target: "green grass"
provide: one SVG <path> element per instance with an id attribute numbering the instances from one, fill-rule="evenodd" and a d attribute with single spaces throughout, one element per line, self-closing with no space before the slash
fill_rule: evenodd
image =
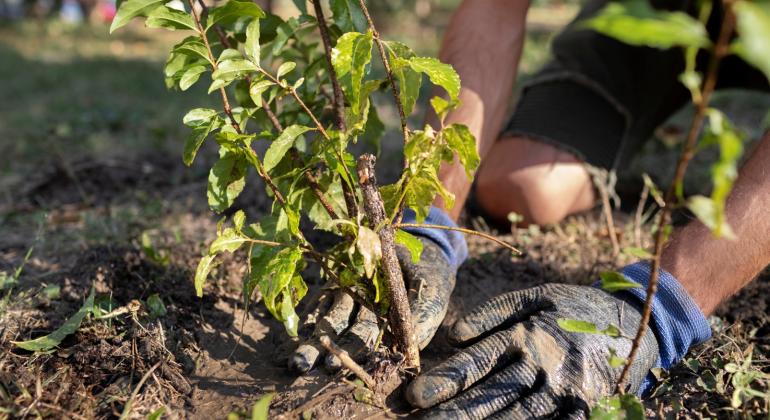
<path id="1" fill-rule="evenodd" d="M 130 30 L 113 37 L 107 36 L 107 28 L 102 26 L 73 28 L 55 22 L 46 25 L 28 24 L 0 28 L 0 97 L 4 98 L 0 105 L 0 153 L 5 158 L 0 161 L 0 174 L 27 174 L 53 159 L 87 157 L 123 157 L 146 153 L 166 152 L 179 153 L 186 130 L 181 123 L 182 115 L 191 108 L 213 104 L 215 98 L 206 96 L 203 87 L 186 92 L 168 92 L 164 84 L 162 70 L 165 52 L 183 35 L 158 33 L 157 39 L 140 36 Z"/>

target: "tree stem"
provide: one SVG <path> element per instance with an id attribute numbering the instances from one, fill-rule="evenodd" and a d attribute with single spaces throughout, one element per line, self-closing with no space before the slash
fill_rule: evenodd
<path id="1" fill-rule="evenodd" d="M 642 318 L 625 365 L 615 389 L 615 393 L 623 393 L 630 370 L 647 329 L 652 309 L 652 301 L 657 290 L 662 251 L 667 240 L 667 227 L 669 223 L 672 209 L 677 203 L 678 196 L 677 192 L 678 186 L 682 184 L 687 167 L 693 156 L 699 133 L 705 118 L 711 96 L 716 86 L 719 67 L 721 60 L 728 52 L 728 47 L 734 28 L 734 20 L 731 0 L 723 0 L 724 14 L 718 39 L 711 56 L 702 90 L 701 99 L 695 103 L 696 109 L 682 152 L 677 163 L 674 178 L 665 195 L 665 205 L 662 209 L 658 223 L 655 239 L 655 245 L 650 277 L 646 292 L 646 297 L 642 311 Z"/>
<path id="2" fill-rule="evenodd" d="M 364 200 L 364 210 L 368 219 L 370 228 L 378 233 L 382 250 L 381 269 L 386 281 L 390 304 L 388 315 L 391 328 L 398 350 L 404 354 L 406 366 L 419 370 L 420 364 L 419 352 L 411 318 L 411 314 L 402 272 L 395 251 L 395 232 L 393 226 L 388 223 L 382 198 L 377 187 L 375 175 L 375 157 L 370 154 L 364 154 L 358 160 L 358 174 Z"/>
<path id="3" fill-rule="evenodd" d="M 333 90 L 333 96 L 332 100 L 334 112 L 337 120 L 338 129 L 343 132 L 347 131 L 346 129 L 344 109 L 344 96 L 334 69 L 331 58 L 332 54 L 331 38 L 329 34 L 320 0 L 312 0 L 325 53 L 325 59 L 329 76 Z"/>
<path id="4" fill-rule="evenodd" d="M 372 32 L 373 38 L 376 44 L 393 94 L 399 115 L 402 130 L 404 146 L 405 146 L 409 136 L 407 120 L 400 97 L 399 86 L 395 83 L 395 79 L 382 41 L 367 7 L 364 0 L 359 0 L 359 3 L 367 21 L 369 28 Z M 406 169 L 406 158 L 404 157 L 403 165 Z"/>

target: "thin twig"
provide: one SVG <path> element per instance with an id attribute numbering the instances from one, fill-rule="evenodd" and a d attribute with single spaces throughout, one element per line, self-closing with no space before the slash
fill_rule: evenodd
<path id="1" fill-rule="evenodd" d="M 644 210 L 649 194 L 650 190 L 648 183 L 644 183 L 637 208 L 635 213 L 634 226 L 634 233 L 635 245 L 638 249 L 642 247 L 641 238 L 641 229 L 643 221 L 642 222 Z"/>
<path id="2" fill-rule="evenodd" d="M 402 105 L 399 87 L 395 82 L 395 79 L 382 41 L 367 7 L 364 0 L 359 0 L 360 6 L 364 14 L 376 44 L 393 94 L 399 115 L 403 136 L 404 147 L 408 139 L 408 129 L 406 116 Z M 406 160 L 404 156 L 404 169 L 407 165 Z"/>
<path id="3" fill-rule="evenodd" d="M 370 390 L 374 390 L 376 386 L 376 381 L 357 363 L 352 359 L 350 357 L 347 352 L 341 349 L 335 344 L 332 341 L 328 336 L 320 336 L 320 342 L 325 349 L 339 359 L 342 365 L 356 375 L 360 379 L 361 379 Z"/>
<path id="4" fill-rule="evenodd" d="M 395 228 L 423 228 L 456 231 L 463 233 L 481 237 L 496 243 L 518 254 L 522 252 L 511 245 L 491 235 L 474 230 L 464 228 L 439 225 L 408 223 L 397 223 L 392 225 Z"/>
<path id="5" fill-rule="evenodd" d="M 132 407 L 133 401 L 146 381 L 152 374 L 161 364 L 163 362 L 158 362 L 150 368 L 143 376 L 133 391 L 129 398 L 126 402 L 120 417 L 120 420 L 126 419 L 130 413 Z"/>
<path id="6" fill-rule="evenodd" d="M 676 202 L 677 196 L 677 187 L 683 180 L 688 165 L 694 154 L 699 132 L 704 121 L 710 98 L 716 86 L 718 72 L 721 59 L 728 54 L 728 47 L 734 28 L 734 19 L 731 0 L 723 0 L 724 14 L 718 39 L 711 56 L 702 90 L 702 98 L 696 102 L 696 111 L 682 152 L 677 163 L 674 178 L 665 195 L 665 205 L 662 209 L 657 228 L 655 240 L 655 249 L 650 278 L 646 292 L 646 297 L 642 312 L 642 317 L 627 360 L 614 392 L 623 394 L 626 381 L 642 340 L 646 332 L 652 309 L 652 301 L 657 290 L 662 251 L 667 239 L 667 231 L 666 227 L 669 223 L 671 212 Z"/>
<path id="7" fill-rule="evenodd" d="M 325 59 L 329 76 L 333 90 L 332 104 L 337 121 L 338 128 L 343 132 L 347 131 L 345 123 L 344 104 L 344 96 L 332 64 L 332 52 L 331 41 L 320 0 L 312 0 L 325 53 Z"/>

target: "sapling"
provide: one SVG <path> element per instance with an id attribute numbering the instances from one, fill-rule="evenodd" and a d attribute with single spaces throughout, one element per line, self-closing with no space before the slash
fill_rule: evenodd
<path id="1" fill-rule="evenodd" d="M 454 198 L 437 177 L 440 164 L 459 159 L 470 177 L 479 164 L 474 137 L 463 124 L 443 124 L 447 113 L 458 106 L 460 79 L 451 66 L 430 57 L 417 56 L 406 44 L 382 39 L 363 1 L 332 0 L 326 5 L 314 0 L 310 11 L 306 1 L 295 1 L 299 15 L 286 19 L 267 13 L 251 1 L 231 0 L 212 8 L 200 0 L 188 0 L 184 10 L 171 8 L 164 0 L 127 0 L 121 3 L 110 31 L 126 25 L 132 18 L 143 17 L 147 26 L 181 31 L 188 35 L 172 48 L 164 69 L 168 87 L 185 91 L 197 83 L 208 83 L 208 93 L 220 96 L 222 109 L 198 108 L 189 111 L 182 121 L 192 129 L 183 152 L 184 164 L 191 165 L 203 143 L 211 138 L 219 146 L 219 158 L 209 172 L 207 195 L 210 208 L 219 214 L 228 210 L 244 189 L 249 171 L 257 173 L 273 203 L 268 213 L 251 222 L 241 209 L 219 222 L 216 236 L 194 274 L 196 294 L 202 295 L 204 283 L 223 254 L 245 249 L 249 273 L 243 281 L 243 296 L 247 304 L 257 288 L 264 306 L 283 324 L 289 336 L 296 336 L 300 320 L 295 309 L 309 290 L 302 276 L 308 260 L 320 266 L 321 277 L 379 316 L 386 316 L 396 349 L 404 355 L 406 367 L 419 368 L 419 356 L 400 268 L 395 258 L 395 246 L 406 246 L 415 262 L 420 256 L 423 245 L 400 225 L 404 208 L 414 210 L 418 224 L 424 220 L 437 194 L 450 206 Z M 353 156 L 351 146 L 359 141 L 378 142 L 385 130 L 372 96 L 379 91 L 392 94 L 399 115 L 403 145 L 403 170 L 396 183 L 378 186 L 375 181 L 375 156 Z M 409 128 L 406 118 L 415 111 L 424 75 L 446 93 L 429 100 L 439 122 L 438 127 Z M 312 244 L 300 228 L 300 219 L 307 219 L 312 227 L 336 235 L 337 243 L 324 251 Z M 267 143 L 265 154 L 255 152 L 257 143 Z M 379 65 L 371 59 L 375 47 L 379 56 Z"/>

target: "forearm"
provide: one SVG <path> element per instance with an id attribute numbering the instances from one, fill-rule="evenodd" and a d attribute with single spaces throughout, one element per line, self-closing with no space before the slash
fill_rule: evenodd
<path id="1" fill-rule="evenodd" d="M 524 42 L 526 14 L 530 1 L 492 0 L 464 0 L 453 16 L 445 34 L 440 53 L 441 60 L 453 65 L 462 80 L 462 89 L 460 93 L 461 106 L 447 117 L 447 123 L 461 123 L 467 125 L 476 138 L 478 151 L 482 159 L 498 136 L 506 117 L 516 76 L 518 64 Z M 450 214 L 456 218 L 470 188 L 470 183 L 459 164 L 443 166 L 439 174 L 441 179 L 456 196 L 458 204 Z M 443 203 L 437 202 L 438 206 L 443 207 Z"/>
<path id="2" fill-rule="evenodd" d="M 737 240 L 716 239 L 702 223 L 694 222 L 674 232 L 672 239 L 662 255 L 662 267 L 674 275 L 706 314 L 712 313 L 720 302 L 739 290 L 770 263 L 770 220 L 767 216 L 770 205 L 770 136 L 766 136 L 742 168 L 726 205 L 726 217 L 736 236 Z"/>

